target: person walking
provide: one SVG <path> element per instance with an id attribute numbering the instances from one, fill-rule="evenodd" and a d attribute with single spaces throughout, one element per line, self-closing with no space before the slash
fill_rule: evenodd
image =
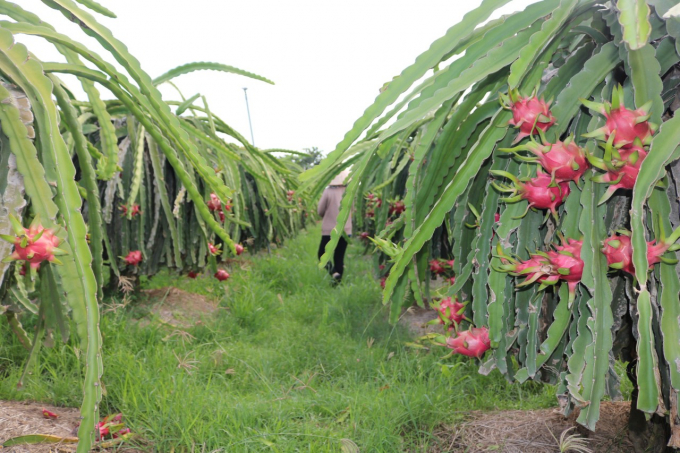
<path id="1" fill-rule="evenodd" d="M 349 170 L 344 170 L 335 177 L 324 191 L 319 202 L 318 209 L 318 214 L 323 218 L 322 225 L 322 235 L 318 253 L 319 260 L 324 253 L 326 246 L 330 240 L 332 230 L 337 226 L 337 219 L 340 209 L 340 204 L 346 188 L 345 181 L 349 175 Z M 340 238 L 334 252 L 332 263 L 328 262 L 327 269 L 335 283 L 340 283 L 344 269 L 344 257 L 347 246 L 347 242 L 343 234 Z M 352 218 L 351 211 L 343 231 L 350 237 L 352 232 Z"/>

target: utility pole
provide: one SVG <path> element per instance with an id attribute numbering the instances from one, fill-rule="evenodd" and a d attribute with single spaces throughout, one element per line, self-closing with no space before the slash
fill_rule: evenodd
<path id="1" fill-rule="evenodd" d="M 247 87 L 243 87 L 245 98 L 249 123 L 251 136 L 251 142 L 253 146 L 255 145 L 254 140 L 252 125 L 250 113 L 248 100 L 247 93 Z"/>

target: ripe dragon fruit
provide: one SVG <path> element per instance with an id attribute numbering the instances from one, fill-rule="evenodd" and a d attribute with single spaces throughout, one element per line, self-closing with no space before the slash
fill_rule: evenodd
<path id="1" fill-rule="evenodd" d="M 430 306 L 439 312 L 439 316 L 438 320 L 440 324 L 451 325 L 452 323 L 459 324 L 465 319 L 464 313 L 465 309 L 465 304 L 459 302 L 457 295 L 453 299 L 449 297 L 444 298 L 437 303 L 434 303 Z"/>
<path id="2" fill-rule="evenodd" d="M 236 255 L 239 256 L 242 254 L 245 249 L 241 244 L 235 244 L 235 247 Z"/>
<path id="3" fill-rule="evenodd" d="M 59 416 L 55 413 L 44 408 L 42 408 L 42 413 L 43 417 L 47 419 L 56 420 L 58 417 Z"/>
<path id="4" fill-rule="evenodd" d="M 121 258 L 125 260 L 126 264 L 135 266 L 142 262 L 143 258 L 142 256 L 142 252 L 138 250 L 139 251 L 132 251 L 128 253 L 129 254 L 124 257 Z"/>
<path id="5" fill-rule="evenodd" d="M 519 156 L 523 161 L 530 161 L 539 163 L 546 172 L 551 175 L 552 179 L 560 182 L 567 181 L 572 181 L 577 182 L 583 175 L 589 166 L 585 151 L 574 142 L 573 137 L 569 137 L 563 141 L 558 141 L 553 144 L 549 143 L 548 144 L 542 136 L 543 145 L 533 140 L 526 144 L 514 148 L 506 149 L 501 149 L 499 151 L 512 152 Z M 521 151 L 527 151 L 535 155 L 537 158 L 528 158 L 517 154 Z"/>
<path id="6" fill-rule="evenodd" d="M 512 90 L 506 95 L 501 94 L 500 100 L 503 107 L 512 111 L 513 119 L 509 120 L 509 124 L 514 126 L 520 130 L 515 142 L 518 142 L 524 138 L 533 134 L 537 133 L 537 130 L 545 131 L 555 124 L 556 118 L 551 114 L 550 107 L 551 101 L 547 102 L 533 95 L 529 97 L 522 97 L 517 90 Z"/>
<path id="7" fill-rule="evenodd" d="M 216 256 L 220 254 L 221 252 L 221 245 L 216 246 L 211 243 L 208 243 L 208 248 L 211 255 Z"/>
<path id="8" fill-rule="evenodd" d="M 210 194 L 210 199 L 206 204 L 210 211 L 217 211 L 221 210 L 221 202 L 217 195 L 214 192 Z"/>
<path id="9" fill-rule="evenodd" d="M 362 232 L 361 234 L 360 232 L 359 238 L 363 241 L 368 241 L 370 237 L 370 234 L 367 232 Z"/>
<path id="10" fill-rule="evenodd" d="M 136 217 L 136 216 L 141 214 L 140 206 L 137 204 L 133 204 L 130 213 L 131 217 Z M 120 206 L 119 205 L 119 210 L 121 210 L 121 216 L 127 216 L 128 214 L 128 206 L 124 204 Z"/>
<path id="11" fill-rule="evenodd" d="M 443 260 L 435 259 L 434 259 L 429 262 L 429 268 L 432 273 L 438 275 L 444 274 L 446 272 L 446 268 Z"/>
<path id="12" fill-rule="evenodd" d="M 600 251 L 605 255 L 609 268 L 620 270 L 635 276 L 635 271 L 632 259 L 632 250 L 631 237 L 625 234 L 611 236 L 603 241 L 603 247 Z M 647 242 L 647 261 L 651 270 L 656 263 L 663 262 L 669 264 L 675 264 L 677 260 L 662 257 L 665 252 L 678 250 L 680 246 L 674 244 L 677 239 L 676 231 L 668 238 L 650 241 Z"/>
<path id="13" fill-rule="evenodd" d="M 295 192 L 296 191 L 290 190 L 288 191 L 287 192 L 287 200 L 292 203 Z"/>
<path id="14" fill-rule="evenodd" d="M 402 200 L 397 200 L 395 201 L 390 203 L 389 211 L 389 215 L 399 215 L 405 211 L 405 205 Z"/>
<path id="15" fill-rule="evenodd" d="M 385 289 L 386 280 L 388 276 L 383 276 L 380 280 L 380 285 L 383 290 Z"/>
<path id="16" fill-rule="evenodd" d="M 11 214 L 9 218 L 16 236 L 6 235 L 0 235 L 3 240 L 14 244 L 14 252 L 10 255 L 3 259 L 3 262 L 20 261 L 28 262 L 32 270 L 37 270 L 42 262 L 47 261 L 56 264 L 62 264 L 55 256 L 67 254 L 56 246 L 60 245 L 61 239 L 55 235 L 53 231 L 49 229 L 45 229 L 40 223 L 40 219 L 37 215 L 28 228 L 24 228 L 19 220 Z"/>
<path id="17" fill-rule="evenodd" d="M 453 354 L 459 354 L 471 357 L 481 358 L 488 349 L 490 349 L 490 342 L 488 329 L 484 327 L 479 328 L 472 328 L 468 330 L 458 332 L 457 336 L 447 338 L 446 342 L 446 346 L 451 349 Z"/>
<path id="18" fill-rule="evenodd" d="M 453 285 L 455 284 L 456 278 L 455 276 L 452 276 L 448 278 L 447 279 L 448 284 L 452 286 Z"/>
<path id="19" fill-rule="evenodd" d="M 606 141 L 611 141 L 615 147 L 626 147 L 632 144 L 637 140 L 641 141 L 641 146 L 650 144 L 653 135 L 659 126 L 649 122 L 652 100 L 636 110 L 630 110 L 625 107 L 623 89 L 620 85 L 613 91 L 611 103 L 597 103 L 583 99 L 580 101 L 588 108 L 605 116 L 606 122 L 604 126 L 584 136 L 590 138 L 594 138 Z"/>
<path id="20" fill-rule="evenodd" d="M 213 275 L 220 281 L 224 281 L 230 278 L 230 274 L 226 271 L 222 269 L 220 269 Z"/>
<path id="21" fill-rule="evenodd" d="M 196 279 L 198 275 L 198 273 L 194 271 L 189 271 L 191 272 L 188 272 L 187 276 L 192 279 Z"/>
<path id="22" fill-rule="evenodd" d="M 557 217 L 557 212 L 556 208 L 564 202 L 570 192 L 569 182 L 561 182 L 555 183 L 550 176 L 539 171 L 536 177 L 521 181 L 513 175 L 505 171 L 491 170 L 490 173 L 506 177 L 514 182 L 514 187 L 506 185 L 500 185 L 494 182 L 491 183 L 496 189 L 502 192 L 510 192 L 517 195 L 502 199 L 504 202 L 513 203 L 524 199 L 529 202 L 528 208 L 549 209 L 554 216 Z"/>
<path id="23" fill-rule="evenodd" d="M 600 159 L 593 156 L 588 156 L 591 163 L 596 167 L 607 172 L 592 178 L 594 182 L 603 183 L 609 183 L 610 185 L 606 192 L 599 201 L 599 205 L 603 203 L 611 197 L 617 189 L 633 189 L 641 165 L 648 153 L 640 146 L 640 142 L 637 139 L 633 146 L 619 149 L 613 147 L 611 141 L 606 144 L 604 158 Z"/>

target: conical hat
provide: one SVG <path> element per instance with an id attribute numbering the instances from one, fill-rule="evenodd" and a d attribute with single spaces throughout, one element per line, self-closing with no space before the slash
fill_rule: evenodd
<path id="1" fill-rule="evenodd" d="M 329 185 L 335 186 L 346 185 L 345 181 L 349 175 L 350 173 L 348 169 L 346 169 L 341 172 L 331 181 Z"/>

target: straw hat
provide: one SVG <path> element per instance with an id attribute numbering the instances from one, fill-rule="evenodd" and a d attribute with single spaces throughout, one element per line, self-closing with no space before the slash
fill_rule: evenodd
<path id="1" fill-rule="evenodd" d="M 348 169 L 345 169 L 333 178 L 329 185 L 333 186 L 337 186 L 346 185 L 345 181 L 348 177 L 350 173 Z"/>

